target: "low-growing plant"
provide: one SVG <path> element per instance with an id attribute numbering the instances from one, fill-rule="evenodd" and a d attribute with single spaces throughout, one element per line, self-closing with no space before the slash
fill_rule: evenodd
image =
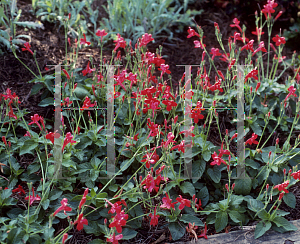
<path id="1" fill-rule="evenodd" d="M 294 138 L 294 146 L 290 146 L 294 130 L 299 128 L 299 69 L 282 84 L 278 83 L 280 77 L 289 68 L 281 55 L 285 39 L 277 34 L 272 35 L 272 26 L 281 15 L 274 14 L 277 3 L 269 0 L 257 18 L 257 44 L 245 36 L 245 26 L 241 27 L 237 18 L 230 27 L 239 29 L 228 41 L 228 49 L 223 45 L 219 25 L 215 23 L 215 31 L 221 50 L 214 46 L 209 53 L 203 40 L 203 30 L 197 25 L 198 32 L 190 26 L 187 38 L 197 38 L 194 42 L 196 48 L 202 49 L 202 60 L 192 87 L 189 73 L 185 73 L 179 83 L 179 91 L 174 94 L 166 81 L 171 78 L 171 73 L 159 49 L 155 54 L 146 50 L 147 43 L 153 41 L 152 34 L 144 34 L 133 49 L 118 33 L 110 62 L 101 57 L 101 64 L 99 69 L 90 61 L 84 71 L 73 68 L 78 55 L 72 56 L 69 68 L 62 69 L 62 136 L 47 124 L 42 116 L 34 113 L 29 124 L 23 117 L 27 112 L 18 109 L 18 96 L 9 89 L 1 95 L 1 115 L 5 108 L 5 117 L 0 119 L 0 135 L 2 139 L 0 152 L 1 172 L 0 185 L 5 189 L 1 191 L 0 206 L 1 214 L 0 241 L 6 243 L 64 243 L 72 237 L 69 230 L 82 231 L 100 238 L 90 243 L 103 243 L 103 237 L 109 242 L 116 243 L 120 240 L 130 240 L 136 236 L 143 223 L 150 227 L 168 228 L 173 240 L 179 240 L 187 231 L 194 239 L 207 238 L 207 225 L 214 225 L 216 232 L 220 232 L 228 226 L 245 225 L 252 221 L 259 221 L 254 231 L 257 239 L 270 229 L 281 232 L 291 231 L 298 229 L 284 218 L 288 213 L 279 209 L 283 200 L 289 207 L 295 207 L 296 198 L 288 189 L 300 180 L 299 159 L 299 137 Z M 237 95 L 238 83 L 241 79 L 244 85 L 245 109 L 245 134 L 238 134 L 234 128 L 239 119 L 232 120 L 230 128 L 221 128 L 220 118 L 224 107 L 228 108 L 227 116 L 235 117 L 233 111 L 238 105 Z M 109 166 L 106 142 L 113 127 L 115 140 L 115 174 L 108 178 Z M 240 162 L 230 148 L 236 140 L 240 142 L 244 138 L 242 145 L 247 146 L 244 157 L 244 177 L 239 172 Z M 21 168 L 16 157 L 25 154 L 36 155 L 35 160 L 25 169 Z M 221 145 L 216 147 L 210 140 L 209 133 L 213 126 L 218 129 Z M 104 29 L 95 33 L 99 38 L 101 53 L 107 33 Z M 81 45 L 91 45 L 84 34 L 76 44 L 76 55 Z M 228 68 L 222 72 L 215 65 L 214 60 L 219 59 L 227 63 Z M 192 159 L 191 175 L 186 176 L 185 160 Z M 268 43 L 266 47 L 260 37 L 267 26 Z M 63 179 L 54 177 L 60 160 Z M 100 108 L 113 105 L 115 116 Z M 65 223 L 64 229 L 54 234 L 57 223 Z M 240 62 L 246 65 L 241 76 L 236 65 Z M 214 85 L 209 82 L 212 70 L 216 73 Z M 114 78 L 114 91 L 107 84 L 110 78 Z M 276 72 L 280 63 L 284 69 L 278 76 Z M 27 43 L 25 51 L 34 54 Z M 122 58 L 126 61 L 124 69 L 120 67 Z M 18 133 L 20 128 L 27 130 L 25 135 Z M 274 143 L 269 143 L 276 130 L 278 136 L 273 137 Z M 125 58 L 121 54 L 120 49 L 125 49 Z M 209 62 L 210 69 L 206 70 L 205 62 Z M 292 112 L 288 115 L 286 111 L 289 106 Z M 241 56 L 242 52 L 247 54 L 244 60 Z M 25 204 L 15 207 L 16 202 Z M 267 70 L 262 64 L 267 61 Z"/>

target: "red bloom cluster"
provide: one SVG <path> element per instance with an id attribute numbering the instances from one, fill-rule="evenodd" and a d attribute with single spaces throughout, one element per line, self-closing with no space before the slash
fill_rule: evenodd
<path id="1" fill-rule="evenodd" d="M 273 9 L 279 5 L 273 1 L 275 0 L 268 0 L 268 3 L 262 7 L 264 7 L 264 9 L 260 12 L 264 13 L 266 19 L 271 18 L 271 13 L 273 13 L 276 11 Z"/>
<path id="2" fill-rule="evenodd" d="M 30 197 L 30 200 L 29 205 L 31 206 L 34 201 L 37 200 L 35 201 L 40 201 L 41 200 L 40 196 L 36 195 L 35 197 L 34 189 L 32 186 L 32 193 L 33 195 L 32 196 L 30 195 L 26 197 L 25 196 L 25 200 L 29 200 Z"/>
<path id="3" fill-rule="evenodd" d="M 31 121 L 28 125 L 35 124 L 33 123 L 37 124 L 40 129 L 41 130 L 42 130 L 41 125 L 40 127 L 39 121 L 41 122 L 44 129 L 45 130 L 44 120 L 43 117 L 38 115 L 39 114 L 34 114 L 34 116 L 31 116 L 32 123 Z"/>
<path id="4" fill-rule="evenodd" d="M 277 185 L 272 188 L 275 189 L 277 188 L 279 191 L 284 191 L 286 193 L 290 192 L 286 189 L 289 184 L 289 180 L 288 180 L 283 183 Z"/>
<path id="5" fill-rule="evenodd" d="M 254 140 L 258 137 L 257 136 L 255 133 L 253 133 L 251 138 L 246 141 L 245 145 L 250 144 L 251 146 L 253 142 L 253 144 L 258 144 L 258 141 Z"/>
<path id="6" fill-rule="evenodd" d="M 111 206 L 111 208 L 108 213 L 116 213 L 116 215 L 111 217 L 113 218 L 113 221 L 110 223 L 109 228 L 116 227 L 117 232 L 120 233 L 122 232 L 122 226 L 124 226 L 126 225 L 126 221 L 128 218 L 128 214 L 125 214 L 124 210 L 120 210 L 122 209 L 122 205 L 120 204 L 125 204 L 123 205 L 127 206 L 125 201 L 123 200 L 119 201 L 114 204 L 113 205 L 110 201 L 106 200 Z"/>
<path id="7" fill-rule="evenodd" d="M 296 180 L 298 180 L 299 179 L 300 181 L 300 170 L 298 170 L 298 171 L 291 174 L 292 177 Z"/>
<path id="8" fill-rule="evenodd" d="M 61 201 L 61 206 L 53 213 L 53 217 L 54 216 L 58 213 L 63 210 L 65 215 L 67 215 L 66 212 L 67 211 L 72 211 L 72 208 L 66 205 L 68 205 L 68 200 L 67 198 L 63 198 Z"/>
<path id="9" fill-rule="evenodd" d="M 163 204 L 159 207 L 161 208 L 165 208 L 169 209 L 173 208 L 175 211 L 175 205 L 177 202 L 172 203 L 172 199 L 170 199 L 168 194 L 166 192 L 166 197 L 164 197 L 162 198 Z"/>
<path id="10" fill-rule="evenodd" d="M 203 119 L 204 117 L 201 113 L 201 111 L 206 110 L 202 108 L 202 104 L 201 101 L 198 101 L 196 107 L 190 111 L 192 112 L 189 113 L 189 117 L 193 119 L 194 119 L 194 123 L 196 123 L 197 124 L 199 120 L 199 119 Z"/>
<path id="11" fill-rule="evenodd" d="M 62 149 L 62 152 L 64 150 L 65 146 L 69 143 L 73 144 L 77 142 L 73 140 L 72 141 L 73 137 L 72 135 L 69 131 L 66 135 L 66 139 L 65 137 L 64 141 Z M 47 139 L 49 139 L 48 137 Z"/>
<path id="12" fill-rule="evenodd" d="M 152 34 L 145 33 L 142 37 L 143 38 L 139 39 L 140 43 L 139 45 L 140 47 L 145 46 L 150 42 L 154 40 L 152 37 Z"/>

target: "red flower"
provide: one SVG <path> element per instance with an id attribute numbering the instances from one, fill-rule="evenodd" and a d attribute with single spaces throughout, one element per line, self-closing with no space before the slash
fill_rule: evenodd
<path id="1" fill-rule="evenodd" d="M 273 187 L 273 189 L 277 189 L 276 188 L 280 191 L 285 191 L 283 192 L 288 193 L 290 192 L 286 189 L 289 184 L 289 180 L 286 181 Z"/>
<path id="2" fill-rule="evenodd" d="M 260 28 L 256 27 L 256 31 L 252 31 L 252 34 L 259 36 L 263 35 L 264 33 L 263 31 L 262 33 L 262 28 Z"/>
<path id="3" fill-rule="evenodd" d="M 97 105 L 96 102 L 91 104 L 90 98 L 88 97 L 86 97 L 82 108 L 86 108 L 93 107 Z"/>
<path id="4" fill-rule="evenodd" d="M 180 203 L 181 203 L 179 206 L 179 210 L 182 210 L 185 206 L 190 207 L 190 200 L 182 198 L 182 197 L 180 194 L 178 198 L 175 199 Z"/>
<path id="5" fill-rule="evenodd" d="M 83 213 L 81 213 L 78 218 L 74 223 L 74 225 L 77 224 L 77 230 L 79 231 L 83 229 L 83 225 L 88 225 L 88 220 L 84 218 L 83 217 Z"/>
<path id="6" fill-rule="evenodd" d="M 249 78 L 254 78 L 252 79 L 258 80 L 258 76 L 257 78 L 258 72 L 257 67 L 251 71 L 247 74 L 245 78 L 245 82 L 243 83 L 246 83 Z"/>
<path id="7" fill-rule="evenodd" d="M 185 137 L 190 136 L 194 137 L 196 135 L 192 133 L 192 132 L 194 128 L 194 126 L 191 126 L 189 130 L 184 130 L 178 134 L 183 134 L 184 132 L 185 136 Z"/>
<path id="8" fill-rule="evenodd" d="M 254 40 L 250 40 L 248 43 L 241 48 L 241 51 L 245 49 L 247 50 L 251 50 L 249 51 L 254 52 L 253 46 Z"/>
<path id="9" fill-rule="evenodd" d="M 298 171 L 291 174 L 291 175 L 295 180 L 300 179 L 300 170 L 298 170 Z"/>
<path id="10" fill-rule="evenodd" d="M 240 26 L 239 25 L 240 21 L 236 18 L 234 18 L 233 21 L 234 24 L 231 24 L 230 27 L 237 27 L 240 31 L 241 33 L 242 31 L 242 30 Z"/>
<path id="11" fill-rule="evenodd" d="M 295 94 L 296 88 L 295 88 L 292 86 L 291 85 L 288 89 L 289 93 L 285 99 L 285 102 L 289 97 L 290 96 L 292 95 L 296 97 L 298 96 Z"/>
<path id="12" fill-rule="evenodd" d="M 86 201 L 86 197 L 89 191 L 89 188 L 86 188 L 84 192 L 83 196 L 79 204 L 78 210 L 80 210 L 82 206 L 83 206 Z"/>
<path id="13" fill-rule="evenodd" d="M 55 134 L 53 132 L 49 132 L 45 137 L 47 138 L 45 139 L 51 139 L 49 140 L 53 143 L 51 144 L 54 144 L 54 140 Z"/>
<path id="14" fill-rule="evenodd" d="M 68 73 L 64 68 L 63 70 L 62 70 L 67 77 L 67 79 L 70 79 L 70 77 Z"/>
<path id="15" fill-rule="evenodd" d="M 273 8 L 277 7 L 279 5 L 273 1 L 275 0 L 268 0 L 268 3 L 262 7 L 264 7 L 264 9 L 260 12 L 264 13 L 264 14 L 266 18 L 267 20 L 267 18 L 271 18 L 271 13 L 273 13 L 276 11 Z M 268 17 L 267 15 L 268 13 Z"/>
<path id="16" fill-rule="evenodd" d="M 169 65 L 162 64 L 161 63 L 160 68 L 158 68 L 159 71 L 163 71 L 162 72 L 160 77 L 163 77 L 161 76 L 165 73 L 169 74 L 172 72 L 167 69 L 169 69 Z"/>
<path id="17" fill-rule="evenodd" d="M 214 161 L 209 164 L 212 165 L 216 165 L 220 166 L 222 162 L 223 163 L 226 165 L 228 164 L 221 158 L 222 156 L 221 152 L 218 156 L 216 152 L 215 151 L 212 155 L 212 157 Z"/>
<path id="18" fill-rule="evenodd" d="M 17 186 L 19 187 L 11 191 L 14 193 L 18 192 L 20 196 L 22 194 L 20 193 L 26 194 L 22 186 L 20 185 Z"/>
<path id="19" fill-rule="evenodd" d="M 222 56 L 222 54 L 220 53 L 218 48 L 211 48 L 211 50 L 210 54 L 213 54 L 212 59 L 213 61 L 214 59 L 214 57 L 217 56 Z"/>
<path id="20" fill-rule="evenodd" d="M 255 133 L 253 133 L 251 138 L 246 141 L 245 145 L 247 145 L 249 143 L 251 146 L 253 142 L 253 144 L 258 144 L 258 141 L 254 140 L 258 137 L 257 136 Z"/>
<path id="21" fill-rule="evenodd" d="M 87 75 L 87 74 L 92 72 L 95 71 L 95 67 L 94 69 L 90 69 L 89 65 L 90 63 L 90 61 L 89 61 L 85 70 L 82 71 L 83 75 L 83 76 Z"/>
<path id="22" fill-rule="evenodd" d="M 202 104 L 199 100 L 197 103 L 197 106 L 192 110 L 191 111 L 189 114 L 189 117 L 194 119 L 194 122 L 197 124 L 198 123 L 199 119 L 203 119 L 204 117 L 201 113 L 201 111 L 206 110 L 202 108 Z"/>
<path id="23" fill-rule="evenodd" d="M 281 44 L 285 44 L 286 43 L 285 38 L 286 37 L 281 37 L 278 35 L 277 35 L 271 39 L 275 42 L 276 46 L 280 46 Z"/>
<path id="24" fill-rule="evenodd" d="M 163 204 L 159 207 L 161 208 L 165 208 L 169 209 L 173 208 L 175 211 L 175 207 L 174 206 L 177 202 L 172 203 L 172 198 L 171 200 L 166 192 L 166 197 L 164 197 L 162 198 Z"/>
<path id="25" fill-rule="evenodd" d="M 114 244 L 118 244 L 118 240 L 122 239 L 124 237 L 122 236 L 124 235 L 120 234 L 116 236 L 115 235 L 115 231 L 112 236 L 109 237 L 111 238 L 107 238 L 107 242 L 110 242 Z"/>
<path id="26" fill-rule="evenodd" d="M 29 51 L 33 56 L 33 51 L 30 49 L 31 45 L 27 42 L 25 43 L 24 44 L 25 48 L 22 48 L 22 51 Z"/>
<path id="27" fill-rule="evenodd" d="M 73 144 L 77 142 L 73 140 L 72 141 L 73 137 L 72 135 L 69 131 L 66 135 L 66 139 L 65 137 L 64 141 L 62 149 L 62 152 L 64 150 L 65 146 L 69 143 Z"/>
<path id="28" fill-rule="evenodd" d="M 264 42 L 262 41 L 261 41 L 258 48 L 253 52 L 252 56 L 254 56 L 257 52 L 262 51 L 263 52 L 267 52 L 266 48 L 265 50 Z"/>
<path id="29" fill-rule="evenodd" d="M 110 228 L 115 227 L 116 227 L 116 229 L 118 233 L 122 233 L 122 226 L 125 226 L 126 225 L 126 221 L 128 218 L 128 214 L 125 214 L 124 210 L 122 210 L 117 211 L 116 215 L 113 220 L 113 221 L 109 226 Z"/>
<path id="30" fill-rule="evenodd" d="M 153 216 L 151 212 L 149 215 L 149 217 L 151 217 L 150 225 L 156 226 L 158 224 L 158 220 L 159 216 L 157 215 L 156 214 L 156 208 L 155 206 L 154 212 Z"/>
<path id="31" fill-rule="evenodd" d="M 2 136 L 2 141 L 4 142 L 5 146 L 7 146 L 7 142 L 5 136 Z"/>
<path id="32" fill-rule="evenodd" d="M 85 37 L 80 39 L 80 44 L 85 44 L 90 45 L 91 43 L 92 42 L 87 42 L 86 39 L 86 35 L 84 34 L 82 35 Z"/>
<path id="33" fill-rule="evenodd" d="M 150 118 L 147 118 L 148 122 L 147 125 L 150 130 L 151 130 L 149 136 L 147 137 L 151 136 L 155 137 L 158 133 L 159 132 L 158 129 L 158 125 L 153 122 L 150 121 Z M 159 133 L 163 135 L 163 132 L 161 132 Z"/>
<path id="34" fill-rule="evenodd" d="M 148 174 L 144 181 L 141 182 L 141 186 L 142 185 L 146 184 L 146 186 L 144 186 L 144 189 L 148 189 L 148 192 L 152 192 L 153 188 L 157 193 L 159 188 L 159 186 L 158 188 L 155 184 L 155 180 L 154 182 L 153 176 L 152 176 L 149 174 Z"/>
<path id="35" fill-rule="evenodd" d="M 205 237 L 203 238 L 207 239 L 207 234 L 206 236 L 207 232 L 207 226 L 205 222 L 205 226 L 204 230 L 202 230 L 200 235 L 198 235 L 198 238 Z"/>
<path id="36" fill-rule="evenodd" d="M 177 105 L 177 103 L 173 101 L 168 100 L 164 100 L 161 102 L 167 106 L 167 108 L 166 106 L 167 111 L 171 111 L 172 109 L 172 107 L 176 107 Z"/>
<path id="37" fill-rule="evenodd" d="M 39 123 L 38 123 L 40 119 L 40 116 L 38 114 L 34 114 L 34 116 L 31 116 L 31 120 L 34 122 L 31 122 L 27 125 L 35 124 L 33 123 L 37 124 L 41 131 L 42 129 Z"/>
<path id="38" fill-rule="evenodd" d="M 103 29 L 104 30 L 97 30 L 96 35 L 101 37 L 101 41 L 102 43 L 102 38 L 108 34 L 109 33 L 105 33 L 107 32 Z"/>
<path id="39" fill-rule="evenodd" d="M 142 157 L 146 159 L 141 160 L 141 162 L 146 162 L 146 168 L 150 169 L 148 168 L 150 168 L 150 163 L 153 164 L 155 164 L 159 159 L 159 155 L 156 154 L 156 150 L 155 149 L 154 153 L 148 153 Z"/>
<path id="40" fill-rule="evenodd" d="M 178 151 L 180 151 L 184 153 L 185 153 L 185 144 L 185 140 L 182 140 L 181 143 L 171 148 L 171 150 L 173 150 L 177 148 L 178 148 Z M 188 147 L 192 147 L 192 144 L 188 144 L 190 145 L 186 145 Z"/>
<path id="41" fill-rule="evenodd" d="M 190 27 L 189 27 L 188 31 L 189 35 L 188 34 L 187 38 L 192 38 L 190 37 L 196 36 L 200 37 L 198 33 L 196 32 L 195 31 L 195 30 Z"/>
<path id="42" fill-rule="evenodd" d="M 29 203 L 30 207 L 34 201 L 37 200 L 38 201 L 42 199 L 37 195 L 35 196 L 34 190 L 32 186 L 32 190 L 33 196 L 29 195 L 30 196 L 25 197 L 25 200 L 29 200 L 30 197 L 30 205 Z"/>
<path id="43" fill-rule="evenodd" d="M 142 37 L 140 43 L 139 47 L 140 45 L 140 47 L 145 46 L 150 42 L 154 40 L 152 37 L 152 34 L 145 33 Z"/>
<path id="44" fill-rule="evenodd" d="M 261 82 L 258 82 L 256 86 L 256 87 L 255 91 L 256 93 L 259 88 L 261 84 Z"/>
<path id="45" fill-rule="evenodd" d="M 217 150 L 221 153 L 219 153 L 219 157 L 222 157 L 224 154 L 229 155 L 230 155 L 230 151 L 228 150 L 223 150 L 223 142 L 221 145 L 221 149 Z"/>
<path id="46" fill-rule="evenodd" d="M 67 198 L 63 198 L 61 201 L 61 206 L 54 212 L 53 216 L 54 216 L 58 213 L 63 210 L 65 215 L 67 215 L 66 212 L 67 211 L 72 211 L 72 208 L 68 206 L 67 207 L 68 201 L 68 199 Z"/>
<path id="47" fill-rule="evenodd" d="M 66 243 L 65 242 L 68 238 L 68 234 L 66 232 L 63 236 L 62 240 L 62 244 Z"/>
<path id="48" fill-rule="evenodd" d="M 124 48 L 126 47 L 126 40 L 125 42 L 124 38 L 121 37 L 119 33 L 117 34 L 117 38 L 118 36 L 117 40 L 113 41 L 116 42 L 116 45 L 113 51 L 116 52 L 116 51 L 119 47 Z"/>
<path id="49" fill-rule="evenodd" d="M 25 132 L 27 133 L 23 136 L 26 136 L 31 137 L 30 132 L 28 131 Z"/>
<path id="50" fill-rule="evenodd" d="M 206 45 L 201 43 L 200 41 L 195 40 L 194 42 L 195 48 L 199 48 L 204 49 L 205 46 L 206 48 Z"/>

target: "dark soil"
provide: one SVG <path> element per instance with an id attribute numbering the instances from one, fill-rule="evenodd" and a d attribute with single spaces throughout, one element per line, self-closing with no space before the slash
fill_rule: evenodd
<path id="1" fill-rule="evenodd" d="M 27 83 L 35 77 L 15 58 L 13 54 L 8 52 L 0 60 L 0 92 L 5 93 L 6 89 L 10 88 L 13 94 L 15 92 L 21 101 L 20 108 L 25 109 L 30 113 L 24 116 L 27 121 L 31 121 L 30 116 L 37 114 L 45 118 L 47 123 L 53 125 L 54 107 L 46 108 L 37 106 L 41 101 L 41 95 L 44 91 L 44 89 L 35 95 L 30 95 L 32 87 L 35 83 Z M 44 22 L 44 30 L 40 29 L 31 29 L 25 32 L 23 28 L 17 27 L 17 34 L 24 34 L 32 36 L 31 47 L 32 50 L 36 50 L 37 60 L 43 74 L 54 74 L 53 67 L 48 71 L 45 70 L 46 65 L 52 65 L 61 64 L 65 59 L 65 37 L 63 27 L 59 31 L 54 24 Z M 197 4 L 188 7 L 192 9 L 205 9 L 202 15 L 196 18 L 197 23 L 204 31 L 206 48 L 210 51 L 211 47 L 219 47 L 215 34 L 214 22 L 218 23 L 222 32 L 225 49 L 228 41 L 228 37 L 233 35 L 235 29 L 230 27 L 233 18 L 238 17 L 247 27 L 250 23 L 250 19 L 254 17 L 254 12 L 233 12 L 227 7 L 223 9 L 218 5 L 212 5 L 209 0 L 208 3 Z M 189 64 L 193 65 L 200 64 L 201 60 L 202 50 L 194 48 L 193 38 L 186 39 L 188 26 L 183 34 L 175 34 L 174 41 L 171 43 L 164 39 L 156 39 L 154 43 L 148 44 L 148 49 L 153 52 L 161 45 L 163 46 L 162 52 L 167 64 L 169 64 L 172 77 L 172 85 L 174 92 L 178 90 L 178 83 L 182 76 L 185 68 L 176 66 Z M 158 243 L 170 241 L 170 234 L 166 229 L 162 230 L 155 228 L 149 230 L 149 224 L 145 224 L 145 226 L 131 243 Z M 77 67 L 85 68 L 87 64 L 89 56 L 92 56 L 95 64 L 99 63 L 99 54 L 98 49 L 88 47 L 80 51 Z M 287 206 L 283 203 L 280 208 L 291 213 L 286 217 L 290 220 L 299 219 L 300 197 L 299 182 L 289 190 L 296 196 L 297 201 L 296 208 L 292 209 Z M 29 12 L 32 6 L 28 2 L 18 1 L 18 8 L 22 9 L 22 13 L 20 21 L 35 21 L 36 17 Z M 21 52 L 16 55 L 33 71 L 38 75 L 38 70 L 30 52 Z M 78 232 L 74 231 L 75 236 L 67 243 L 87 243 L 96 237 L 84 233 L 84 231 Z M 223 126 L 221 126 L 221 133 L 225 136 L 225 129 L 231 131 L 237 128 L 227 121 L 227 116 L 226 112 L 219 112 L 220 121 Z M 212 126 L 210 134 L 211 141 L 216 145 L 221 146 L 218 130 L 216 126 Z M 22 166 L 26 168 L 34 159 L 32 155 L 26 154 L 18 158 Z M 280 32 L 279 27 L 288 28 L 289 17 L 285 16 L 282 21 L 275 25 L 273 32 L 276 34 Z M 225 71 L 227 67 L 226 63 L 216 58 L 215 63 L 219 70 Z M 256 41 L 256 37 L 250 33 L 256 28 L 252 26 L 247 31 L 246 36 Z M 95 8 L 105 4 L 105 0 L 99 0 L 94 2 Z M 291 57 L 293 50 L 285 48 L 283 55 Z M 187 241 L 192 240 L 188 233 L 179 241 Z M 208 235 L 215 234 L 214 227 L 208 227 Z M 196 77 L 197 67 L 192 67 L 192 75 Z M 235 145 L 231 145 L 231 151 L 236 155 L 236 150 Z M 274 145 L 274 136 L 266 146 Z M 61 225 L 56 228 L 57 233 L 66 226 Z M 103 9 L 100 12 L 100 17 L 107 17 Z M 236 230 L 238 227 L 227 228 L 228 231 Z M 110 51 L 104 53 L 104 56 L 110 57 Z M 215 77 L 213 72 L 210 77 Z M 196 231 L 200 235 L 200 229 Z M 208 70 L 208 59 L 206 63 Z M 74 39 L 70 41 L 74 44 Z M 25 129 L 22 133 L 26 133 Z M 129 243 L 125 241 L 122 243 Z"/>

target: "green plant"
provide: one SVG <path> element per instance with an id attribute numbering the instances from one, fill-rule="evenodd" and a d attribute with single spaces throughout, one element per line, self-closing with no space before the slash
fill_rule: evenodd
<path id="1" fill-rule="evenodd" d="M 17 6 L 17 0 L 8 1 L 4 0 L 1 0 L 0 5 L 0 26 L 5 28 L 4 29 L 0 29 L 0 45 L 5 47 L 9 50 L 11 50 L 11 44 L 15 49 L 19 49 L 18 48 L 17 44 L 23 44 L 27 41 L 25 41 L 19 38 L 25 38 L 29 40 L 30 42 L 31 38 L 31 37 L 27 35 L 20 35 L 16 36 L 16 27 L 17 25 L 28 28 L 40 28 L 44 29 L 43 24 L 37 22 L 33 22 L 27 21 L 20 22 L 19 19 L 21 17 L 22 9 L 18 10 L 16 4 Z"/>
<path id="2" fill-rule="evenodd" d="M 186 5 L 187 1 L 186 0 L 183 8 L 177 1 L 174 7 L 170 7 L 174 0 L 145 0 L 141 1 L 135 0 L 124 0 L 120 1 L 114 0 L 113 1 L 109 0 L 107 8 L 104 6 L 110 18 L 104 18 L 100 23 L 100 28 L 104 28 L 111 33 L 118 33 L 133 41 L 134 45 L 137 41 L 138 37 L 139 37 L 146 33 L 152 33 L 153 38 L 162 37 L 168 37 L 171 41 L 173 38 L 173 33 L 171 29 L 172 26 L 176 26 L 178 32 L 182 32 L 184 26 L 190 25 L 194 25 L 191 19 L 194 16 L 202 13 L 202 11 L 194 11 L 186 10 Z M 181 13 L 182 10 L 185 13 Z"/>

